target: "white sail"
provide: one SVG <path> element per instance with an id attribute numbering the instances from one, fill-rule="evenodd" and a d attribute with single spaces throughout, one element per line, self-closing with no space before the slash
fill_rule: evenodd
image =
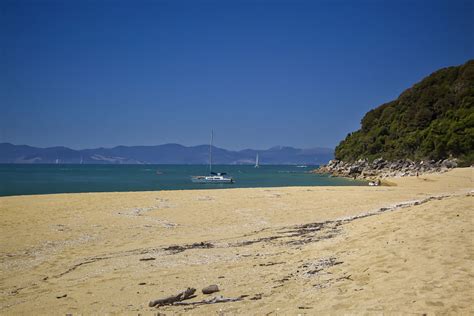
<path id="1" fill-rule="evenodd" d="M 259 156 L 257 152 L 256 157 L 255 168 L 258 168 L 259 166 Z"/>

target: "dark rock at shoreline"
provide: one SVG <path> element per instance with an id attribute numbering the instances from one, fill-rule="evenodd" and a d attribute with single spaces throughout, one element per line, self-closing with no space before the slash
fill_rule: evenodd
<path id="1" fill-rule="evenodd" d="M 381 158 L 378 158 L 370 162 L 366 159 L 359 159 L 358 161 L 350 163 L 338 160 L 331 160 L 328 164 L 313 171 L 313 173 L 320 174 L 331 174 L 332 176 L 347 177 L 357 179 L 367 179 L 391 177 L 415 176 L 426 173 L 444 172 L 450 169 L 457 167 L 457 159 L 448 159 L 436 161 L 432 160 L 428 161 L 420 161 L 416 162 L 409 159 L 392 161 L 387 161 Z"/>

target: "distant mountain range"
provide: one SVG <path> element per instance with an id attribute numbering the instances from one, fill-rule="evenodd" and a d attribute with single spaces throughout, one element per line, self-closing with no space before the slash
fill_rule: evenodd
<path id="1" fill-rule="evenodd" d="M 8 143 L 0 143 L 0 163 L 33 164 L 49 164 L 57 162 L 63 164 L 77 164 L 81 163 L 88 164 L 208 164 L 209 146 L 203 145 L 187 147 L 179 144 L 168 144 L 153 146 L 119 146 L 111 148 L 104 148 L 76 150 L 65 147 L 40 148 L 24 145 L 16 145 Z M 254 164 L 258 152 L 260 164 L 324 164 L 333 158 L 334 150 L 329 148 L 298 149 L 291 147 L 276 146 L 265 150 L 259 150 L 247 149 L 239 151 L 234 151 L 213 147 L 213 164 Z"/>

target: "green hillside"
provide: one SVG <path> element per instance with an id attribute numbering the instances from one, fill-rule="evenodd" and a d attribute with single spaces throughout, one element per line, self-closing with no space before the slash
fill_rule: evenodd
<path id="1" fill-rule="evenodd" d="M 381 157 L 387 160 L 406 159 L 419 160 L 432 159 L 436 160 L 451 157 L 459 158 L 462 165 L 469 165 L 474 163 L 474 60 L 470 60 L 463 65 L 456 67 L 449 67 L 437 71 L 401 94 L 398 99 L 382 105 L 368 112 L 361 121 L 361 129 L 348 135 L 336 148 L 335 153 L 336 159 L 350 162 L 363 158 L 373 159 Z"/>

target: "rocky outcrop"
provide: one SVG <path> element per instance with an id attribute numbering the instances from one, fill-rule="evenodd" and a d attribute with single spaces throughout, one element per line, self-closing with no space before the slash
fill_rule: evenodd
<path id="1" fill-rule="evenodd" d="M 313 171 L 313 173 L 320 174 L 330 174 L 334 176 L 364 179 L 370 179 L 392 177 L 416 176 L 421 174 L 439 172 L 444 172 L 450 169 L 457 167 L 457 163 L 456 159 L 448 159 L 436 161 L 432 160 L 428 161 L 422 161 L 416 162 L 408 159 L 404 160 L 391 161 L 387 161 L 381 158 L 378 158 L 370 162 L 366 159 L 361 159 L 355 162 L 351 163 L 338 160 L 331 160 L 328 164 Z"/>

